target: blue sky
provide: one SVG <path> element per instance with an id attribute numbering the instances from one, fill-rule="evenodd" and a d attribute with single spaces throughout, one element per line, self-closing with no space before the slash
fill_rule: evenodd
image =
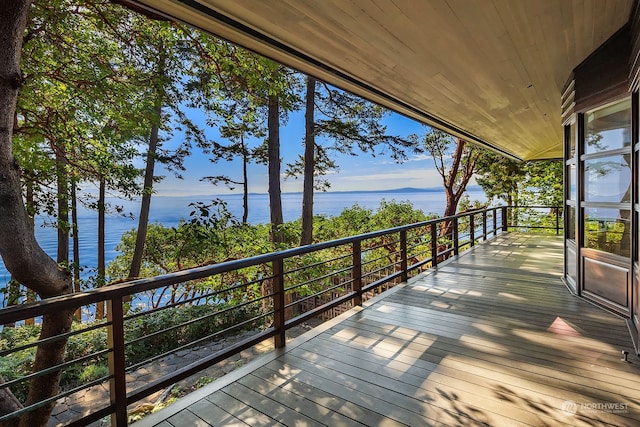
<path id="1" fill-rule="evenodd" d="M 384 190 L 407 187 L 442 187 L 441 179 L 434 167 L 433 158 L 424 154 L 419 155 L 411 154 L 409 160 L 401 164 L 396 163 L 386 152 L 373 157 L 369 154 L 362 153 L 357 156 L 335 154 L 339 169 L 325 177 L 331 184 L 330 191 Z M 158 168 L 156 174 L 165 176 L 161 183 L 155 185 L 157 195 L 174 196 L 239 193 L 242 189 L 236 186 L 235 190 L 230 190 L 223 184 L 214 187 L 211 183 L 199 181 L 201 177 L 209 175 L 227 175 L 234 179 L 241 180 L 241 162 L 221 162 L 214 164 L 203 153 L 196 153 L 185 161 L 186 171 L 182 174 L 185 179 L 179 180 L 165 170 Z M 292 162 L 303 152 L 304 120 L 304 113 L 300 111 L 291 114 L 286 124 L 281 129 L 281 153 L 283 169 L 287 162 Z M 426 130 L 420 123 L 395 113 L 392 113 L 383 119 L 390 133 L 405 136 L 414 133 L 422 136 Z M 249 170 L 249 192 L 267 193 L 267 170 L 265 165 L 251 164 Z M 302 192 L 302 177 L 296 179 L 292 178 L 282 179 L 281 183 L 283 192 Z M 173 141 L 169 141 L 164 144 L 170 147 Z"/>

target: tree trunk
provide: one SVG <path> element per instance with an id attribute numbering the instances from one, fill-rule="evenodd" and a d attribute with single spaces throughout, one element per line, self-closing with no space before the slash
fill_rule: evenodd
<path id="1" fill-rule="evenodd" d="M 66 153 L 65 147 L 62 145 L 56 147 L 56 161 L 57 201 L 57 262 L 68 267 L 69 261 L 69 198 L 68 177 Z"/>
<path id="2" fill-rule="evenodd" d="M 315 90 L 316 80 L 312 77 L 307 77 L 306 101 L 305 124 L 305 139 L 303 189 L 302 204 L 302 230 L 300 246 L 311 244 L 313 239 L 313 212 L 314 190 L 315 160 L 315 131 L 314 127 L 315 119 Z"/>
<path id="3" fill-rule="evenodd" d="M 26 199 L 25 201 L 27 210 L 31 224 L 31 228 L 35 231 L 35 223 L 34 219 L 35 211 L 35 195 L 34 186 L 33 175 L 30 171 L 28 172 L 23 171 L 23 177 L 28 176 L 32 179 L 27 179 L 25 184 L 26 188 Z M 27 288 L 26 293 L 26 297 L 25 299 L 27 303 L 33 302 L 36 300 L 35 293 L 31 290 Z M 25 319 L 24 324 L 27 325 L 35 325 L 35 318 L 32 317 Z"/>
<path id="4" fill-rule="evenodd" d="M 0 391 L 0 406 L 3 414 L 8 413 L 14 412 L 22 408 L 22 406 L 18 399 L 12 394 L 10 390 L 6 388 L 2 388 Z M 13 427 L 18 425 L 18 420 L 14 419 L 2 424 L 3 426 L 9 427 Z M 5 381 L 0 377 L 0 384 L 4 384 Z"/>
<path id="5" fill-rule="evenodd" d="M 79 227 L 77 201 L 77 190 L 76 179 L 71 179 L 71 211 L 72 223 L 73 259 L 73 288 L 75 293 L 81 292 L 80 261 Z M 82 319 L 82 311 L 79 307 L 74 314 L 74 320 L 81 321 Z"/>
<path id="6" fill-rule="evenodd" d="M 20 283 L 11 277 L 8 283 L 6 292 L 7 306 L 8 307 L 14 306 L 20 304 Z M 15 327 L 15 322 L 3 324 L 5 328 Z"/>
<path id="7" fill-rule="evenodd" d="M 158 99 L 154 108 L 154 116 L 150 134 L 143 188 L 143 192 L 135 245 L 133 257 L 129 274 L 129 278 L 137 278 L 140 274 L 145 240 L 147 232 L 151 198 L 153 190 L 153 183 L 156 153 L 159 139 L 159 126 L 161 118 L 161 96 L 159 93 Z"/>
<path id="8" fill-rule="evenodd" d="M 446 204 L 445 209 L 443 217 L 453 216 L 456 212 L 457 206 L 456 198 L 452 188 L 445 183 Z M 441 223 L 440 228 L 440 237 L 444 237 L 451 233 L 452 221 L 446 220 Z"/>
<path id="9" fill-rule="evenodd" d="M 445 217 L 455 215 L 457 210 L 458 203 L 462 194 L 466 188 L 466 183 L 463 176 L 457 192 L 454 190 L 460 171 L 461 163 L 464 151 L 465 141 L 458 138 L 456 141 L 456 148 L 452 160 L 452 165 L 448 175 L 443 179 L 446 195 L 446 205 L 444 215 Z M 452 221 L 443 221 L 441 225 L 440 236 L 443 237 L 451 233 Z"/>
<path id="10" fill-rule="evenodd" d="M 100 287 L 104 285 L 105 281 L 105 273 L 106 269 L 105 264 L 105 198 L 106 186 L 104 177 L 101 176 L 99 183 L 99 195 L 97 208 L 98 212 L 98 262 L 97 269 L 98 278 L 97 286 Z M 96 304 L 96 320 L 103 319 L 106 317 L 105 306 L 105 302 L 101 301 Z"/>
<path id="11" fill-rule="evenodd" d="M 445 217 L 452 216 L 456 214 L 459 202 L 466 189 L 466 187 L 473 174 L 475 166 L 475 159 L 473 156 L 473 152 L 465 150 L 466 142 L 460 138 L 456 138 L 456 143 L 455 150 L 452 156 L 451 168 L 447 171 L 444 165 L 444 161 L 441 157 L 439 163 L 442 167 L 437 167 L 438 171 L 442 177 L 446 195 L 446 205 L 444 215 Z M 452 231 L 453 222 L 450 220 L 441 221 L 439 236 L 446 237 L 453 234 Z M 435 158 L 434 150 L 432 154 Z"/>
<path id="12" fill-rule="evenodd" d="M 283 216 L 281 198 L 280 171 L 280 149 L 279 126 L 279 101 L 276 95 L 270 95 L 268 101 L 268 188 L 270 204 L 271 238 L 274 243 L 281 243 L 285 240 L 282 231 L 280 228 L 283 222 Z"/>
<path id="13" fill-rule="evenodd" d="M 242 147 L 243 169 L 243 212 L 242 223 L 246 224 L 248 220 L 248 173 L 249 153 L 246 145 L 242 137 Z"/>
<path id="14" fill-rule="evenodd" d="M 32 223 L 23 201 L 19 167 L 12 154 L 12 139 L 17 96 L 22 80 L 19 66 L 22 40 L 31 1 L 26 0 L 6 0 L 0 4 L 0 97 L 0 180 L 0 253 L 7 269 L 15 279 L 45 298 L 72 293 L 71 275 L 44 252 L 36 241 Z M 66 339 L 38 345 L 33 370 L 40 370 L 61 363 L 64 358 Z M 60 371 L 32 379 L 26 404 L 28 405 L 57 394 Z M 44 340 L 69 331 L 72 323 L 72 311 L 68 310 L 43 317 L 40 339 Z M 47 405 L 25 414 L 20 419 L 19 425 L 27 427 L 45 426 L 56 401 L 54 401 Z M 0 399 L 0 414 L 6 414 L 15 408 L 8 399 Z"/>
<path id="15" fill-rule="evenodd" d="M 26 303 L 31 303 L 36 301 L 36 294 L 31 290 L 27 288 L 26 291 L 26 297 L 25 299 Z M 31 317 L 24 320 L 24 325 L 29 326 L 35 325 L 35 318 Z"/>

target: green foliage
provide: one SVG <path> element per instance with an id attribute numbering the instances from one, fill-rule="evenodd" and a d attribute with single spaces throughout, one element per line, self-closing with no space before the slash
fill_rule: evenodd
<path id="1" fill-rule="evenodd" d="M 93 354 L 106 348 L 107 342 L 107 337 L 105 328 L 100 328 L 72 336 L 69 338 L 65 353 L 65 363 Z M 61 386 L 66 389 L 79 385 L 83 378 L 96 379 L 104 375 L 106 367 L 106 356 L 96 358 L 91 358 L 79 364 L 72 365 L 63 371 Z M 0 375 L 7 381 L 23 377 L 31 372 L 36 350 L 35 346 L 11 354 L 5 357 L 0 357 Z M 36 342 L 40 334 L 40 325 L 26 325 L 13 328 L 4 328 L 0 333 L 0 351 L 7 350 Z M 28 382 L 22 382 L 11 388 L 17 398 L 24 402 L 28 389 Z M 75 323 L 72 331 L 77 331 L 92 325 Z"/>
<path id="2" fill-rule="evenodd" d="M 0 374 L 4 380 L 6 382 L 18 379 L 26 375 L 32 371 L 33 362 L 35 355 L 35 349 L 29 349 L 12 353 L 10 357 L 0 357 Z M 26 400 L 29 388 L 29 385 L 27 381 L 22 381 L 12 386 L 11 390 L 16 398 L 22 402 Z"/>
<path id="3" fill-rule="evenodd" d="M 628 225 L 623 222 L 616 219 L 605 220 L 601 219 L 592 220 L 586 217 L 585 232 L 585 247 L 601 250 L 610 253 L 618 254 L 624 256 L 629 256 L 630 244 L 629 246 L 630 236 L 630 231 Z"/>
<path id="4" fill-rule="evenodd" d="M 526 171 L 526 181 L 522 184 L 524 188 L 522 195 L 523 203 L 529 204 L 553 206 L 563 206 L 563 162 L 559 160 L 547 160 L 545 161 L 535 161 L 525 163 L 524 167 Z"/>
<path id="5" fill-rule="evenodd" d="M 500 155 L 489 153 L 478 162 L 477 171 L 477 181 L 489 199 L 494 198 L 504 200 L 510 205 L 537 205 L 562 206 L 563 202 L 563 169 L 562 161 L 554 160 L 523 162 L 512 160 Z"/>
<path id="6" fill-rule="evenodd" d="M 446 204 L 444 212 L 445 217 L 453 215 L 458 212 L 458 205 L 466 190 L 468 184 L 476 172 L 478 165 L 490 154 L 488 150 L 467 142 L 461 138 L 455 137 L 437 129 L 428 128 L 423 140 L 424 149 L 430 153 L 433 158 L 436 170 L 441 177 L 446 196 Z M 450 222 L 446 221 L 441 224 L 440 235 L 450 234 L 451 226 Z"/>
<path id="7" fill-rule="evenodd" d="M 383 198 L 378 209 L 371 219 L 372 228 L 377 229 L 391 228 L 425 221 L 430 218 L 424 214 L 422 210 L 415 209 L 410 201 L 397 202 L 393 200 L 389 202 L 384 199 Z"/>
<path id="8" fill-rule="evenodd" d="M 256 311 L 249 306 L 219 314 L 226 306 L 225 304 L 202 304 L 166 309 L 147 315 L 134 318 L 126 323 L 125 334 L 125 340 L 128 344 L 126 350 L 127 364 L 131 365 L 168 351 L 223 330 L 254 316 Z"/>
<path id="9" fill-rule="evenodd" d="M 109 371 L 108 366 L 104 365 L 92 364 L 83 368 L 79 376 L 79 380 L 81 383 L 85 383 L 109 376 Z"/>
<path id="10" fill-rule="evenodd" d="M 340 215 L 332 217 L 316 216 L 314 223 L 314 235 L 318 241 L 324 241 L 337 239 L 343 237 L 361 234 L 371 231 L 371 222 L 373 215 L 373 211 L 369 209 L 361 207 L 356 202 L 352 207 L 343 209 Z"/>
<path id="11" fill-rule="evenodd" d="M 35 347 L 31 347 L 0 358 L 0 375 L 6 382 L 21 378 L 24 375 L 31 372 L 35 355 Z M 35 325 L 26 325 L 26 326 L 10 328 L 3 328 L 0 332 L 0 351 L 5 351 L 20 346 L 36 342 L 40 333 L 40 327 Z M 25 402 L 28 391 L 28 382 L 21 382 L 11 387 L 11 389 L 14 394 L 20 401 Z"/>
<path id="12" fill-rule="evenodd" d="M 111 189 L 116 189 L 124 195 L 131 195 L 137 187 L 135 183 L 138 172 L 131 162 L 137 154 L 134 144 L 136 137 L 145 134 L 140 119 L 144 106 L 138 103 L 140 90 L 136 88 L 131 75 L 131 67 L 122 45 L 119 25 L 105 25 L 105 16 L 124 26 L 130 13 L 125 9 L 90 0 L 79 2 L 70 0 L 38 1 L 34 2 L 25 38 L 21 65 L 25 78 L 25 84 L 20 92 L 17 108 L 18 123 L 13 140 L 13 152 L 24 171 L 25 183 L 33 190 L 32 212 L 52 212 L 57 199 L 48 186 L 56 179 L 54 163 L 56 154 L 64 154 L 72 179 L 79 181 L 93 181 L 103 176 Z"/>
<path id="13" fill-rule="evenodd" d="M 223 304 L 209 304 L 205 305 L 176 307 L 139 317 L 125 323 L 125 340 L 132 343 L 126 347 L 127 364 L 131 365 L 220 331 L 246 320 L 256 315 L 256 311 L 248 306 L 221 314 L 215 315 L 229 305 Z M 69 338 L 65 354 L 65 363 L 87 357 L 83 362 L 77 362 L 64 369 L 60 385 L 63 391 L 109 375 L 106 355 L 91 357 L 101 351 L 107 349 L 107 326 L 79 333 Z M 30 347 L 0 358 L 0 375 L 6 381 L 22 378 L 31 372 L 37 347 Z M 40 325 L 29 325 L 12 328 L 4 328 L 0 333 L 0 352 L 36 342 L 40 333 Z M 28 382 L 24 381 L 11 387 L 12 393 L 24 403 L 28 390 Z M 72 331 L 80 331 L 94 325 L 93 323 L 74 323 Z M 162 333 L 157 333 L 175 326 L 172 330 Z"/>

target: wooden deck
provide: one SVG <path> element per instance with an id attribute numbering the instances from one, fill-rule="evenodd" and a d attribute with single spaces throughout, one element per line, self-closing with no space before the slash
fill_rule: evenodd
<path id="1" fill-rule="evenodd" d="M 313 426 L 478 425 L 511 426 L 599 425 L 640 426 L 640 361 L 634 354 L 625 321 L 571 295 L 562 283 L 562 238 L 511 234 L 480 246 L 401 287 L 394 288 L 362 308 L 355 309 L 303 335 L 282 350 L 270 353 L 134 425 L 139 426 Z M 629 363 L 621 361 L 621 350 L 629 351 Z"/>

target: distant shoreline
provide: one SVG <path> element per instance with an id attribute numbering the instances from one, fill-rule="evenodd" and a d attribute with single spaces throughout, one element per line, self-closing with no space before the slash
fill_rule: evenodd
<path id="1" fill-rule="evenodd" d="M 361 194 L 365 193 L 388 194 L 411 193 L 437 193 L 444 192 L 444 188 L 442 186 L 438 187 L 430 187 L 420 188 L 410 187 L 382 190 L 354 190 L 332 191 L 315 191 L 315 194 Z M 183 195 L 178 196 L 174 195 L 168 195 L 154 194 L 153 197 L 190 198 L 209 197 L 242 196 L 243 193 L 237 192 L 232 193 L 216 194 L 205 194 Z M 466 192 L 474 193 L 475 192 L 483 192 L 482 188 L 478 185 L 466 187 Z M 303 192 L 282 192 L 281 195 L 301 195 Z M 269 193 L 264 193 L 250 192 L 249 195 L 258 196 L 267 196 Z"/>

